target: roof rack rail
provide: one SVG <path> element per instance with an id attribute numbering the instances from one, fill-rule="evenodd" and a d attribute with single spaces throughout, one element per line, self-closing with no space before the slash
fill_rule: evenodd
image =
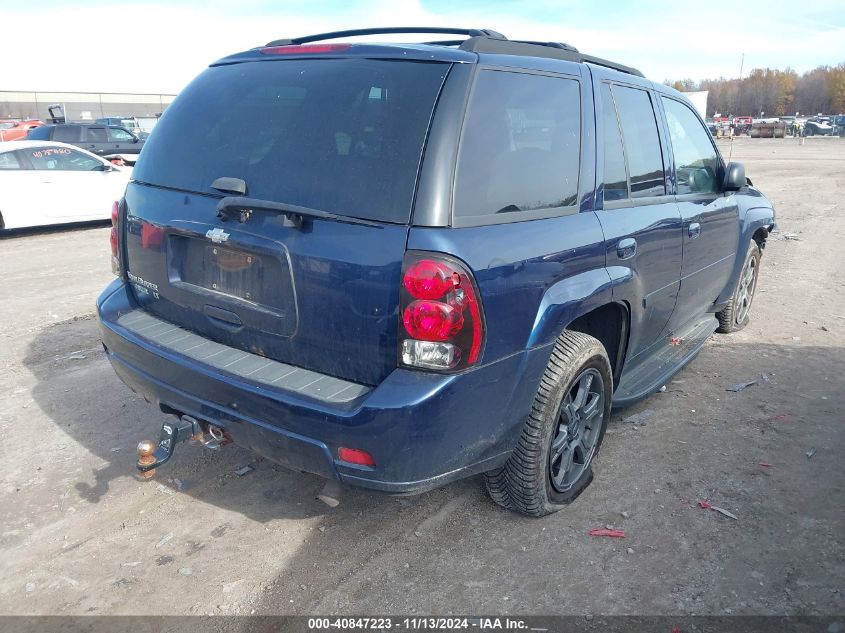
<path id="1" fill-rule="evenodd" d="M 620 64 L 609 60 L 585 54 L 582 54 L 581 57 L 584 62 L 605 67 L 625 73 L 641 77 L 645 77 L 642 72 L 635 68 Z"/>
<path id="2" fill-rule="evenodd" d="M 442 27 L 377 27 L 373 28 L 346 30 L 310 35 L 296 38 L 280 39 L 269 42 L 265 46 L 277 46 L 298 45 L 314 42 L 356 36 L 386 34 L 441 34 L 464 35 L 468 39 L 458 40 L 447 40 L 424 42 L 429 45 L 454 46 L 465 51 L 485 53 L 519 55 L 561 59 L 567 61 L 584 62 L 602 66 L 625 73 L 643 77 L 642 73 L 637 69 L 604 59 L 581 53 L 574 47 L 565 43 L 516 40 L 510 40 L 502 34 L 489 29 L 473 29 Z"/>
<path id="3" fill-rule="evenodd" d="M 275 46 L 296 45 L 345 37 L 382 34 L 411 34 L 416 33 L 451 34 L 464 35 L 468 37 L 482 37 L 494 39 L 506 39 L 504 35 L 490 29 L 471 29 L 440 27 L 378 27 L 372 28 L 347 30 L 331 32 L 286 39 L 280 39 L 269 42 L 265 46 Z"/>
<path id="4" fill-rule="evenodd" d="M 559 59 L 569 61 L 591 63 L 629 74 L 643 77 L 644 75 L 637 69 L 590 55 L 581 53 L 574 47 L 565 43 L 495 39 L 482 36 L 472 36 L 462 42 L 458 47 L 462 50 L 483 53 L 519 55 Z"/>

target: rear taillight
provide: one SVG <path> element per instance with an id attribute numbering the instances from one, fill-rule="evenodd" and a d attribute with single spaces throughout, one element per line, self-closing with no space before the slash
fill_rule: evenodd
<path id="1" fill-rule="evenodd" d="M 478 362 L 484 340 L 484 325 L 479 293 L 472 275 L 466 266 L 450 256 L 432 253 L 408 252 L 403 263 L 400 311 L 400 332 L 399 341 L 400 365 L 442 371 L 460 371 Z"/>
<path id="2" fill-rule="evenodd" d="M 111 224 L 110 239 L 111 255 L 112 271 L 115 275 L 120 276 L 119 243 L 118 220 L 119 222 L 120 203 L 116 201 L 112 204 L 111 217 Z"/>

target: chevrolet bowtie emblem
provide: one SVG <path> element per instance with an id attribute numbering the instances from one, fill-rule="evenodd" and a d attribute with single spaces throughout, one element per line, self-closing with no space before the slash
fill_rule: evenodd
<path id="1" fill-rule="evenodd" d="M 206 236 L 208 238 L 214 243 L 222 243 L 228 240 L 229 236 L 230 235 L 220 228 L 217 228 L 207 231 Z"/>

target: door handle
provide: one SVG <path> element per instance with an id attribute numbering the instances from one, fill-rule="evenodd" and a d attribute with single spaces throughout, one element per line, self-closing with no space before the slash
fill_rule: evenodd
<path id="1" fill-rule="evenodd" d="M 688 225 L 688 234 L 691 239 L 697 238 L 701 233 L 701 227 L 700 223 L 695 222 Z"/>
<path id="2" fill-rule="evenodd" d="M 637 244 L 636 240 L 633 238 L 625 238 L 618 243 L 617 248 L 617 254 L 620 259 L 628 259 L 634 256 L 636 252 Z"/>

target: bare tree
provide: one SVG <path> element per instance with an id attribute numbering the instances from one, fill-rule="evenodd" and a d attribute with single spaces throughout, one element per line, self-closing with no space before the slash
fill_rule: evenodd
<path id="1" fill-rule="evenodd" d="M 743 80 L 720 78 L 695 82 L 689 79 L 677 80 L 665 80 L 665 84 L 683 92 L 701 90 L 708 90 L 708 115 L 720 114 L 728 116 L 742 115 L 761 116 L 778 116 L 791 115 L 797 112 L 807 115 L 822 113 L 845 113 L 845 61 L 834 67 L 822 66 L 799 75 L 790 68 L 783 70 L 767 68 L 753 69 Z"/>

